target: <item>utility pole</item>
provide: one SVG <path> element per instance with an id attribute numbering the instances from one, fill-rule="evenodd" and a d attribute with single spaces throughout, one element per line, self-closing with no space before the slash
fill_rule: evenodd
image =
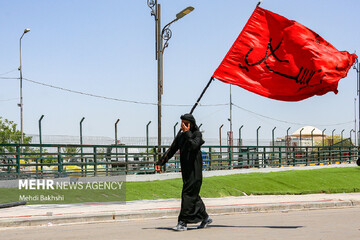
<path id="1" fill-rule="evenodd" d="M 18 69 L 20 72 L 20 111 L 21 129 L 21 133 L 20 144 L 23 144 L 23 109 L 23 89 L 22 85 L 23 81 L 22 72 L 22 57 L 21 52 L 22 46 L 21 41 L 23 37 L 26 33 L 30 31 L 30 29 L 28 28 L 26 28 L 23 33 L 21 37 L 20 38 L 19 44 L 20 46 L 20 65 Z"/>

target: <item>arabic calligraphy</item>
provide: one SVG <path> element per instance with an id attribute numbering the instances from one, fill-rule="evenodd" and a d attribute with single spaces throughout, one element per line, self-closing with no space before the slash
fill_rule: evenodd
<path id="1" fill-rule="evenodd" d="M 279 48 L 281 46 L 282 40 L 279 43 L 274 49 L 271 43 L 272 39 L 270 38 L 266 49 L 265 56 L 260 60 L 254 63 L 250 63 L 249 61 L 249 57 L 253 49 L 252 47 L 247 53 L 244 59 L 246 66 L 244 66 L 239 63 L 238 65 L 241 69 L 245 69 L 248 73 L 249 71 L 249 67 L 252 67 L 264 63 L 266 67 L 269 71 L 273 73 L 289 79 L 293 80 L 301 85 L 310 86 L 309 84 L 316 72 L 320 73 L 321 69 L 317 71 L 307 69 L 303 67 L 300 67 L 300 68 L 297 75 L 296 76 L 292 76 L 281 72 L 276 71 L 270 67 L 267 61 L 269 57 L 273 56 L 278 62 L 283 63 L 289 63 L 289 61 L 280 59 L 277 55 L 276 52 Z M 320 84 L 322 79 L 321 77 Z M 304 88 L 303 86 L 301 89 Z"/>

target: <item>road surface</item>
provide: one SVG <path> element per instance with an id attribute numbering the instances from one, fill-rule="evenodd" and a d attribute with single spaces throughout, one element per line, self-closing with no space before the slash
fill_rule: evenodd
<path id="1" fill-rule="evenodd" d="M 269 240 L 274 239 L 296 239 L 307 240 L 311 239 L 342 240 L 360 239 L 360 208 L 345 208 L 341 209 L 332 209 L 293 211 L 285 212 L 259 213 L 220 215 L 212 216 L 214 222 L 209 228 L 200 230 L 196 229 L 196 225 L 189 225 L 189 230 L 185 232 L 175 232 L 170 229 L 176 224 L 177 218 L 171 218 L 119 221 L 113 222 L 62 225 L 0 229 L 0 239 L 8 240 L 15 239 L 27 240 L 32 239 L 36 240 L 49 239 L 66 239 L 77 240 L 84 239 L 88 240 L 97 239 L 154 239 L 158 240 L 163 239 L 170 240 L 183 239 L 254 239 L 258 240 L 263 239 Z"/>

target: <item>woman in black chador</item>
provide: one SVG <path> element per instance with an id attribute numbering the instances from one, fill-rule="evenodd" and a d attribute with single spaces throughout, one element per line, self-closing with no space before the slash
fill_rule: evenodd
<path id="1" fill-rule="evenodd" d="M 187 230 L 187 223 L 195 223 L 202 222 L 197 228 L 204 228 L 213 221 L 208 215 L 204 204 L 199 194 L 202 183 L 202 160 L 201 147 L 204 143 L 204 141 L 194 118 L 192 114 L 185 114 L 181 116 L 182 123 L 181 124 L 181 132 L 176 137 L 167 154 L 165 153 L 163 157 L 157 162 L 155 167 L 156 171 L 160 172 L 160 166 L 164 165 L 180 148 L 180 156 L 181 170 L 183 182 L 181 209 L 178 219 L 178 225 L 172 229 L 178 231 Z"/>

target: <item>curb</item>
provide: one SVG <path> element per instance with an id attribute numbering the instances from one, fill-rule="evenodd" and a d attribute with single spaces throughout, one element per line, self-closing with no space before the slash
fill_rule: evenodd
<path id="1" fill-rule="evenodd" d="M 80 216 L 70 215 L 31 217 L 30 215 L 29 219 L 12 219 L 0 220 L 0 228 L 15 227 L 38 226 L 50 226 L 58 224 L 81 223 L 86 223 L 104 221 L 128 220 L 133 219 L 163 218 L 168 217 L 174 217 L 178 216 L 179 208 L 168 208 L 170 209 L 150 210 L 145 210 L 142 212 L 114 213 L 83 214 Z M 285 203 L 248 205 L 244 204 L 240 204 L 216 206 L 211 206 L 207 207 L 207 212 L 210 214 L 220 214 L 243 213 L 272 212 L 295 210 L 310 210 L 335 208 L 354 207 L 360 206 L 360 200 L 331 201 L 323 200 L 322 201 L 302 202 L 291 202 Z"/>

